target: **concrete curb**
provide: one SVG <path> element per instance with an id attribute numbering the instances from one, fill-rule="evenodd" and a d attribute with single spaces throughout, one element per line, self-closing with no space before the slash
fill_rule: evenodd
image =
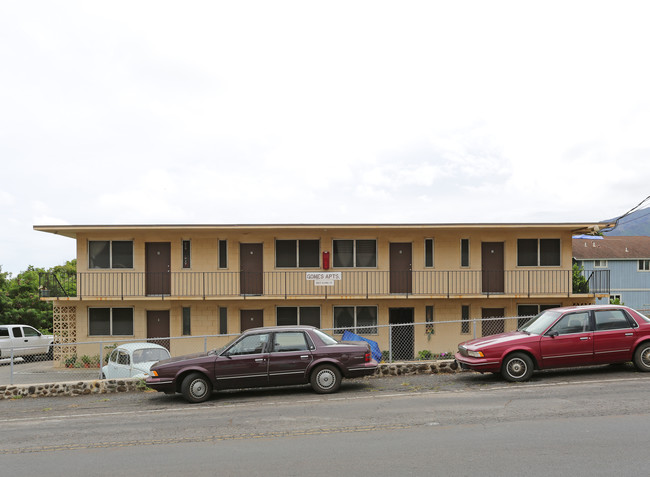
<path id="1" fill-rule="evenodd" d="M 64 382 L 47 384 L 0 385 L 0 399 L 13 399 L 62 396 L 76 396 L 92 394 L 106 394 L 126 392 L 142 392 L 148 389 L 144 384 L 143 380 L 138 378 L 130 378 L 128 379 L 119 379 Z M 442 360 L 438 361 L 425 361 L 380 363 L 375 376 L 379 377 L 392 376 L 403 376 L 419 374 L 431 374 L 456 373 L 461 371 L 455 360 Z"/>

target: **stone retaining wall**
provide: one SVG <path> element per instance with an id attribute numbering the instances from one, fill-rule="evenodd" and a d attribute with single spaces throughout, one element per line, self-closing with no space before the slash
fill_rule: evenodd
<path id="1" fill-rule="evenodd" d="M 0 386 L 0 399 L 18 399 L 26 397 L 74 396 L 80 395 L 143 391 L 147 389 L 140 379 L 133 378 L 131 379 L 83 381 L 48 384 L 14 385 L 6 385 Z"/>
<path id="2" fill-rule="evenodd" d="M 133 379 L 80 381 L 49 384 L 7 385 L 0 386 L 0 399 L 18 399 L 28 397 L 72 396 L 92 394 L 100 394 L 126 392 L 139 392 L 148 390 L 141 379 L 131 378 Z M 443 361 L 408 362 L 380 363 L 376 376 L 401 376 L 419 374 L 453 373 L 461 371 L 453 359 Z"/>

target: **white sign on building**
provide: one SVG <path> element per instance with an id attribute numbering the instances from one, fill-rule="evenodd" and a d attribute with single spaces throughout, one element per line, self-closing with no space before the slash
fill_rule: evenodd
<path id="1" fill-rule="evenodd" d="M 313 281 L 315 286 L 333 286 L 335 280 L 341 280 L 342 276 L 342 272 L 306 272 L 306 279 Z"/>

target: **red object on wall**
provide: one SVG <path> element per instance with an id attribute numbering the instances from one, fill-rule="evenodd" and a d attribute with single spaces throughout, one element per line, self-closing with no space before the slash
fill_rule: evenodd
<path id="1" fill-rule="evenodd" d="M 322 262 L 323 268 L 324 270 L 328 270 L 330 267 L 330 256 L 328 251 L 325 251 L 322 253 L 323 257 Z"/>

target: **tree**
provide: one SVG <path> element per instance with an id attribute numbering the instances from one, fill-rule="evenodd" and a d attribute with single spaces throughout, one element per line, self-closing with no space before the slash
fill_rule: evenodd
<path id="1" fill-rule="evenodd" d="M 573 293 L 589 293 L 589 285 L 587 280 L 584 274 L 584 268 L 579 266 L 578 266 L 577 262 L 573 264 Z"/>
<path id="2" fill-rule="evenodd" d="M 0 324 L 26 324 L 43 331 L 51 332 L 53 327 L 53 315 L 51 302 L 41 301 L 39 290 L 41 284 L 39 275 L 43 274 L 56 275 L 63 278 L 76 273 L 76 260 L 72 260 L 61 266 L 56 266 L 46 271 L 41 268 L 36 268 L 30 265 L 27 270 L 12 278 L 10 273 L 0 271 Z"/>

